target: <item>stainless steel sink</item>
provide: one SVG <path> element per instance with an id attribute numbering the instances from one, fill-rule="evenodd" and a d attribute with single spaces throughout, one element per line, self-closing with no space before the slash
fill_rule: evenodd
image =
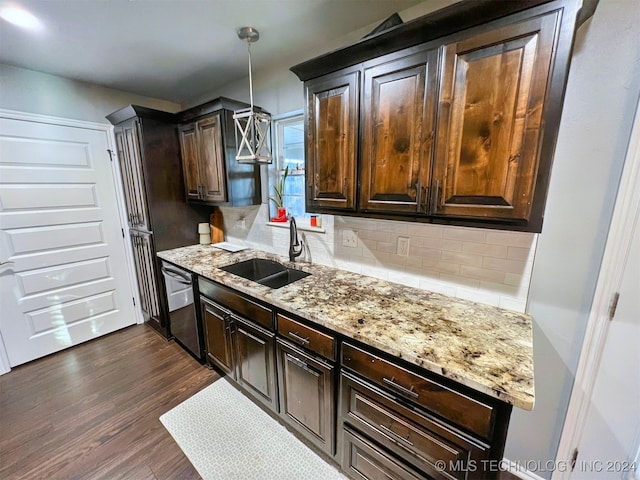
<path id="1" fill-rule="evenodd" d="M 289 268 L 273 260 L 261 259 L 252 259 L 222 267 L 219 269 L 272 288 L 277 289 L 310 275 L 309 273 L 299 270 Z"/>

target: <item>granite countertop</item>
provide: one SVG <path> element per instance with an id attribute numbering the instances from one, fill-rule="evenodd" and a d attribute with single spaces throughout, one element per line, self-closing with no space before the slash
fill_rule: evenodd
<path id="1" fill-rule="evenodd" d="M 532 321 L 529 315 L 456 298 L 322 265 L 299 262 L 293 264 L 283 257 L 253 249 L 232 253 L 207 245 L 196 245 L 159 252 L 158 257 L 258 299 L 436 373 L 522 409 L 531 410 L 534 404 Z M 251 258 L 264 258 L 276 260 L 287 266 L 310 272 L 309 276 L 278 289 L 272 289 L 223 271 L 218 268 Z"/>

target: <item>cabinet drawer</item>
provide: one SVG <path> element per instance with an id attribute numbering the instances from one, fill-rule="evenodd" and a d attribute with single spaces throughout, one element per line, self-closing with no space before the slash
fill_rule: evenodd
<path id="1" fill-rule="evenodd" d="M 335 345 L 335 338 L 332 336 L 319 331 L 281 314 L 277 314 L 278 326 L 278 333 L 289 340 L 322 356 L 334 361 L 336 360 Z"/>
<path id="2" fill-rule="evenodd" d="M 270 309 L 254 302 L 234 292 L 227 288 L 214 283 L 199 276 L 199 289 L 201 294 L 208 298 L 221 304 L 225 307 L 251 320 L 268 329 L 273 330 L 273 311 Z"/>
<path id="3" fill-rule="evenodd" d="M 403 465 L 384 451 L 369 443 L 355 433 L 348 429 L 344 429 L 342 433 L 343 437 L 343 450 L 342 467 L 353 479 L 380 480 L 425 480 L 418 473 Z"/>
<path id="4" fill-rule="evenodd" d="M 423 406 L 427 409 L 464 428 L 484 438 L 490 438 L 492 433 L 494 418 L 494 407 L 481 402 L 453 390 L 443 385 L 409 371 L 399 366 L 345 342 L 342 346 L 342 365 L 364 376 L 373 382 L 386 388 L 403 397 Z"/>
<path id="5" fill-rule="evenodd" d="M 485 446 L 472 443 L 442 423 L 398 403 L 393 397 L 383 393 L 348 374 L 341 373 L 341 408 L 342 422 L 347 422 L 375 440 L 388 447 L 391 451 L 436 479 L 465 479 L 465 468 L 460 467 L 472 460 L 476 462 L 486 457 L 488 450 Z M 447 469 L 443 471 L 435 466 L 437 461 L 444 461 Z M 447 470 L 453 465 L 459 466 L 456 471 Z"/>

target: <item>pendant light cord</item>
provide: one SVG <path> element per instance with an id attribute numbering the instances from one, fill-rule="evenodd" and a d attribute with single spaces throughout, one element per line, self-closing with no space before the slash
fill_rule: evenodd
<path id="1" fill-rule="evenodd" d="M 252 77 L 252 73 L 251 52 L 251 43 L 248 39 L 247 42 L 248 47 L 249 65 L 249 73 L 250 95 L 250 100 L 251 110 L 253 113 L 254 107 L 253 94 Z"/>

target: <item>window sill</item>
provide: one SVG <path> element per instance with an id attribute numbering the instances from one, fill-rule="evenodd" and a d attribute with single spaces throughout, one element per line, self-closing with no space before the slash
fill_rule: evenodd
<path id="1" fill-rule="evenodd" d="M 301 231 L 305 231 L 319 233 L 326 233 L 326 230 L 322 227 L 313 227 L 309 225 L 304 225 L 296 224 L 297 230 Z M 289 222 L 267 222 L 266 224 L 271 227 L 284 228 L 289 229 Z"/>

